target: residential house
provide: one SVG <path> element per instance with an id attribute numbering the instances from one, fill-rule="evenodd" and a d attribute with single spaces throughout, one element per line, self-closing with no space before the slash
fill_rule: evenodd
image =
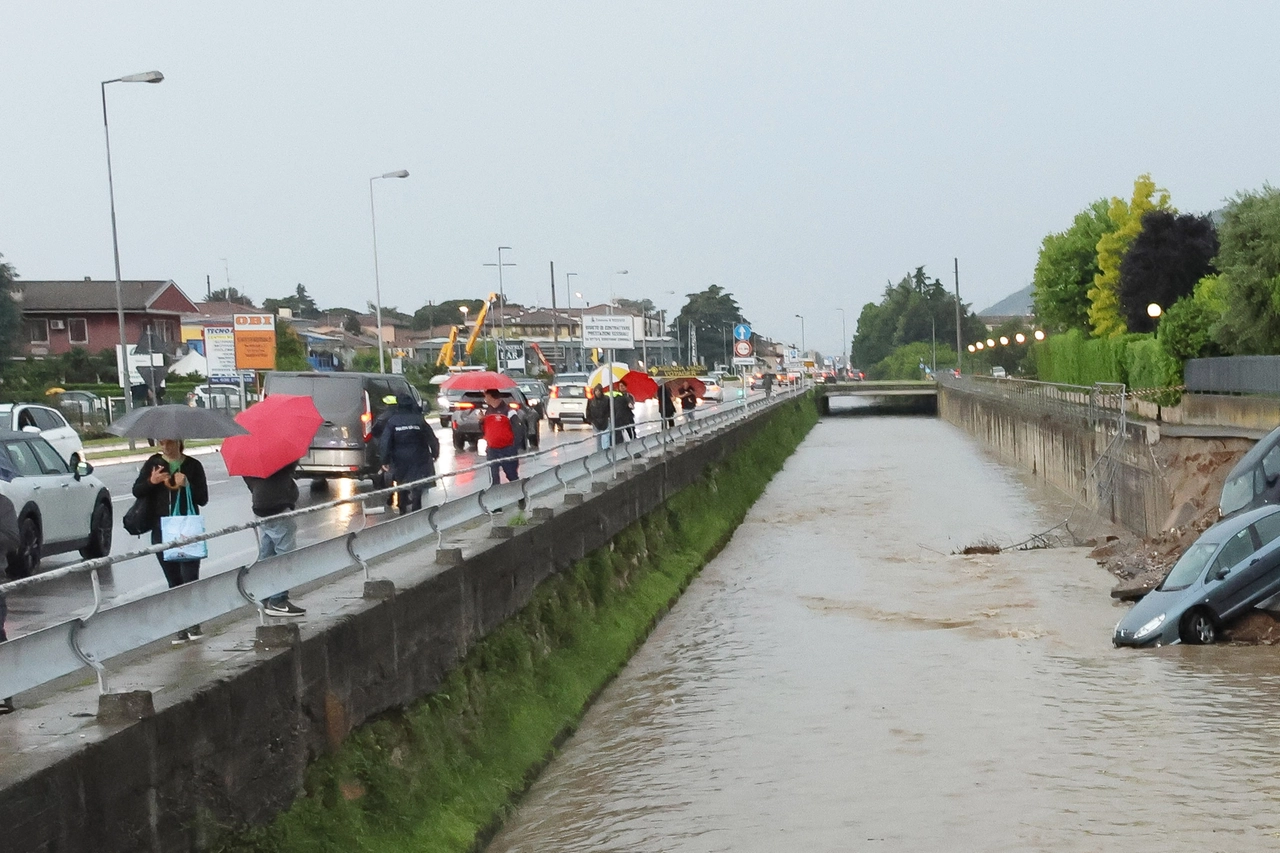
<path id="1" fill-rule="evenodd" d="M 21 352 L 33 356 L 58 355 L 79 347 L 95 352 L 113 348 L 120 343 L 115 280 L 93 280 L 87 277 L 80 281 L 49 281 L 17 280 L 13 296 L 22 313 L 24 325 Z M 150 329 L 175 352 L 181 341 L 182 315 L 196 313 L 196 306 L 173 281 L 142 281 L 122 281 L 120 293 L 124 316 L 126 342 L 133 345 Z"/>

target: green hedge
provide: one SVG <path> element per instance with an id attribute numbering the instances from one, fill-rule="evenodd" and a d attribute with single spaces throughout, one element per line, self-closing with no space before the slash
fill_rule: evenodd
<path id="1" fill-rule="evenodd" d="M 1038 377 L 1041 381 L 1088 386 L 1099 382 L 1122 383 L 1133 389 L 1160 389 L 1180 385 L 1182 381 L 1182 364 L 1167 353 L 1154 337 L 1148 334 L 1131 334 L 1110 338 L 1090 338 L 1077 329 L 1064 334 L 1052 336 L 1034 345 L 1033 354 Z"/>

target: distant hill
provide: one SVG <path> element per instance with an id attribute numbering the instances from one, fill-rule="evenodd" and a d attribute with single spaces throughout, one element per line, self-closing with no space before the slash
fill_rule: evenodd
<path id="1" fill-rule="evenodd" d="M 1028 283 L 1026 287 L 1013 293 L 987 308 L 976 313 L 980 318 L 991 317 L 1015 317 L 1030 316 L 1033 312 L 1032 285 Z"/>

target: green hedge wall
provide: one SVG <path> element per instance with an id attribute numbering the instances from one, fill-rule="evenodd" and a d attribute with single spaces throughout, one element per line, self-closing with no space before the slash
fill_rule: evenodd
<path id="1" fill-rule="evenodd" d="M 1052 336 L 1034 345 L 1033 356 L 1038 377 L 1041 381 L 1087 386 L 1100 382 L 1123 383 L 1133 389 L 1160 389 L 1180 385 L 1182 381 L 1182 364 L 1167 353 L 1154 336 L 1147 334 L 1131 334 L 1110 338 L 1090 338 L 1077 329 L 1064 334 Z"/>

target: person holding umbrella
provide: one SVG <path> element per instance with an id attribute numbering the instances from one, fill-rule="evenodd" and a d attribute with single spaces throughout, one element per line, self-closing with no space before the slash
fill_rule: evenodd
<path id="1" fill-rule="evenodd" d="M 511 404 L 502 398 L 498 389 L 492 388 L 484 391 L 485 407 L 482 423 L 483 433 L 486 443 L 486 456 L 491 462 L 491 482 L 495 487 L 500 481 L 500 472 L 505 474 L 508 482 L 513 482 L 519 478 L 517 455 L 525 446 L 525 430 L 523 421 Z"/>
<path id="2" fill-rule="evenodd" d="M 297 463 L 309 450 L 311 443 L 323 420 L 310 397 L 275 393 L 237 415 L 235 421 L 249 434 L 233 436 L 224 441 L 222 451 L 228 473 L 233 476 L 242 476 L 252 496 L 252 508 L 255 515 L 264 521 L 258 527 L 260 560 L 296 549 L 296 520 L 287 514 L 295 509 L 299 494 L 295 480 Z M 306 610 L 290 601 L 287 590 L 268 597 L 263 603 L 264 611 L 269 616 L 294 617 L 305 615 Z"/>
<path id="3" fill-rule="evenodd" d="M 152 454 L 142 465 L 132 489 L 132 496 L 145 503 L 152 544 L 158 544 L 165 540 L 162 534 L 163 519 L 176 516 L 199 515 L 199 508 L 207 505 L 209 499 L 207 481 L 203 467 L 198 460 L 185 454 L 184 442 L 174 438 L 159 439 L 160 452 Z M 199 579 L 200 559 L 186 558 L 166 559 L 166 551 L 155 554 L 170 589 Z M 195 625 L 176 635 L 175 644 L 203 637 L 200 625 Z"/>
<path id="4" fill-rule="evenodd" d="M 396 401 L 396 411 L 385 423 L 382 433 L 380 448 L 383 470 L 390 472 L 392 480 L 402 484 L 434 476 L 434 463 L 440 453 L 440 444 L 434 432 L 426 422 L 420 407 L 409 394 L 400 394 Z M 431 486 L 427 483 L 398 491 L 399 511 L 401 515 L 421 509 L 423 492 Z"/>

